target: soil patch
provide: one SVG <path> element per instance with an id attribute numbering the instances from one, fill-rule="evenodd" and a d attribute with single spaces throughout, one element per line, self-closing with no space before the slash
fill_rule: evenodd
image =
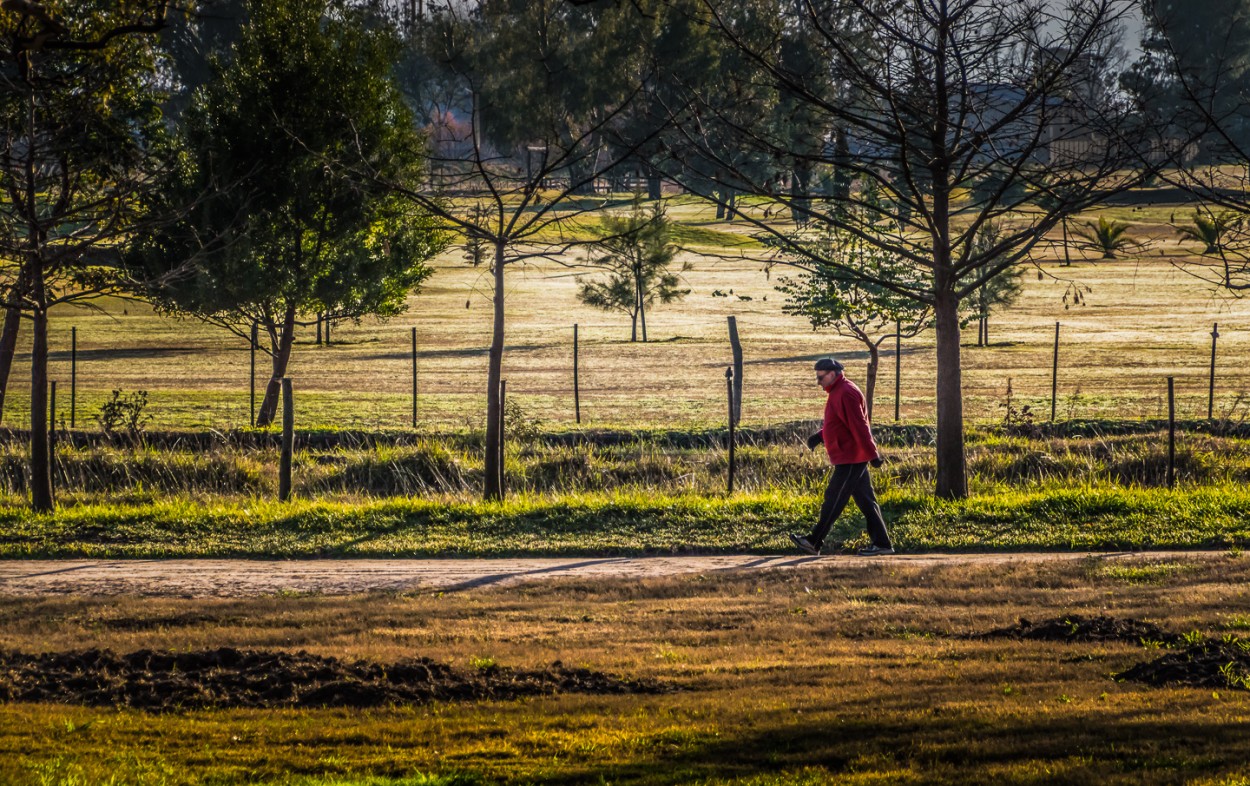
<path id="1" fill-rule="evenodd" d="M 1178 685 L 1208 688 L 1249 690 L 1250 686 L 1250 642 L 1237 640 L 1192 645 L 1183 650 L 1169 653 L 1153 661 L 1138 664 L 1120 673 L 1113 675 L 1115 679 L 1139 682 L 1154 686 Z"/>
<path id="2" fill-rule="evenodd" d="M 989 638 L 1001 637 L 1045 641 L 1080 642 L 1097 642 L 1118 641 L 1138 644 L 1144 641 L 1149 641 L 1170 644 L 1180 641 L 1180 637 L 1175 634 L 1169 633 L 1154 624 L 1130 619 L 1119 619 L 1102 615 L 1089 617 L 1078 615 L 1069 615 L 1035 623 L 1022 618 L 1016 625 L 988 632 L 982 636 Z"/>
<path id="3" fill-rule="evenodd" d="M 98 706 L 125 706 L 156 711 L 203 708 L 366 707 L 454 700 L 502 699 L 567 692 L 606 694 L 666 692 L 672 688 L 655 682 L 626 680 L 586 669 L 569 668 L 557 661 L 544 669 L 528 671 L 493 665 L 463 670 L 425 658 L 408 659 L 391 664 L 344 660 L 298 652 L 221 648 L 189 652 L 141 650 L 126 654 L 97 649 L 35 655 L 0 651 L 0 701 L 52 702 Z"/>

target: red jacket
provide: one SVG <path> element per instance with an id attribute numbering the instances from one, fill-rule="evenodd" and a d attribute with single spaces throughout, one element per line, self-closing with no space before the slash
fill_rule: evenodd
<path id="1" fill-rule="evenodd" d="M 877 446 L 873 438 L 867 415 L 864 396 L 857 386 L 840 374 L 829 387 L 822 428 L 822 436 L 830 461 L 834 465 L 864 463 L 876 458 L 878 454 Z"/>

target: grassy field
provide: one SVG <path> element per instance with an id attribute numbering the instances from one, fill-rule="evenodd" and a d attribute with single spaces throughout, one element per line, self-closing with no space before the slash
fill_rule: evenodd
<path id="1" fill-rule="evenodd" d="M 543 783 L 782 784 L 852 783 L 1176 783 L 1228 786 L 1250 782 L 1245 724 L 1250 673 L 1230 662 L 1217 687 L 1149 687 L 1112 678 L 1132 665 L 1221 639 L 1243 651 L 1250 566 L 1250 451 L 1247 307 L 1176 269 L 1195 249 L 1179 245 L 1170 224 L 1188 206 L 1108 207 L 1144 246 L 1135 258 L 1061 265 L 1055 248 L 1027 276 L 1019 304 L 991 320 L 991 346 L 964 348 L 970 498 L 953 503 L 932 500 L 933 336 L 907 341 L 902 354 L 901 424 L 893 424 L 893 358 L 885 359 L 875 429 L 889 461 L 875 479 L 897 545 L 904 550 L 982 552 L 1203 548 L 1193 559 L 1107 558 L 934 568 L 837 560 L 789 573 L 618 583 L 573 582 L 471 593 L 201 600 L 137 598 L 0 598 L 0 653 L 243 647 L 383 662 L 425 655 L 467 669 L 568 664 L 674 688 L 668 694 L 547 696 L 347 709 L 185 709 L 169 712 L 49 703 L 0 703 L 0 784 L 74 786 L 87 784 L 353 786 Z M 27 511 L 24 435 L 0 431 L 0 557 L 158 558 L 167 556 L 310 557 L 680 554 L 790 551 L 785 533 L 812 525 L 827 466 L 800 441 L 820 415 L 822 395 L 811 382 L 811 360 L 836 353 L 862 381 L 863 353 L 850 341 L 819 334 L 787 315 L 744 225 L 713 221 L 709 208 L 678 199 L 690 298 L 649 315 L 650 344 L 629 343 L 627 321 L 576 304 L 577 267 L 538 263 L 510 271 L 507 376 L 510 399 L 506 502 L 480 503 L 490 278 L 450 253 L 403 318 L 336 327 L 333 346 L 316 346 L 306 328 L 293 357 L 299 436 L 293 503 L 277 504 L 275 435 L 248 430 L 248 354 L 243 343 L 198 323 L 160 317 L 136 302 L 104 301 L 98 311 L 58 312 L 51 322 L 59 421 L 69 421 L 69 332 L 78 327 L 77 427 L 60 436 L 55 470 L 60 510 L 45 517 Z M 1053 642 L 981 637 L 1023 619 L 1060 621 L 1078 613 L 1148 621 L 1187 638 Z M 730 361 L 725 318 L 737 316 L 748 362 L 736 493 L 725 494 L 724 368 Z M 103 438 L 91 418 L 113 389 L 150 391 L 146 439 Z M 1176 376 L 1182 422 L 1176 490 L 1166 490 L 1165 376 Z M 1213 322 L 1221 329 L 1215 420 L 1206 420 L 1206 370 Z M 1063 322 L 1057 424 L 1047 424 L 1054 322 Z M 573 423 L 571 325 L 581 325 L 582 425 Z M 418 330 L 421 426 L 410 430 L 410 329 Z M 22 427 L 25 354 L 13 381 L 4 425 Z M 832 535 L 851 550 L 865 542 L 858 512 L 848 512 Z M 1035 421 L 1003 424 L 1009 379 L 1015 408 L 1032 407 Z M 1064 307 L 1069 286 L 1088 287 L 1082 306 Z"/>
<path id="2" fill-rule="evenodd" d="M 1249 778 L 1250 742 L 1243 732 L 1250 696 L 1242 687 L 1155 687 L 1111 676 L 1201 641 L 1246 636 L 1250 561 L 1232 553 L 1184 560 L 1093 558 L 1041 564 L 906 566 L 888 562 L 846 563 L 755 575 L 705 575 L 639 582 L 562 582 L 466 593 L 198 600 L 115 598 L 0 599 L 0 649 L 50 653 L 98 646 L 123 653 L 145 648 L 180 651 L 222 646 L 286 650 L 387 663 L 418 655 L 470 669 L 502 665 L 537 669 L 555 661 L 666 685 L 675 691 L 658 695 L 558 695 L 507 701 L 463 701 L 363 709 L 191 710 L 157 713 L 120 708 L 40 704 L 0 704 L 0 781 L 16 786 L 56 784 L 288 784 L 294 786 L 414 786 L 418 784 L 873 784 L 898 783 L 1243 784 Z M 1021 622 L 1071 619 L 1075 615 L 1150 623 L 1187 640 L 1023 641 L 983 635 Z"/>
<path id="3" fill-rule="evenodd" d="M 509 271 L 506 375 L 512 399 L 547 428 L 575 429 L 572 393 L 572 325 L 580 324 L 582 426 L 682 428 L 723 422 L 724 367 L 731 362 L 725 317 L 737 316 L 746 358 L 744 418 L 747 424 L 763 425 L 819 415 L 820 397 L 809 376 L 812 359 L 832 353 L 847 360 L 852 378 L 863 381 L 864 352 L 853 341 L 811 331 L 804 321 L 781 313 L 783 297 L 773 289 L 782 268 L 766 273 L 760 249 L 732 245 L 750 234 L 746 224 L 714 221 L 710 208 L 681 198 L 672 207 L 692 270 L 683 276 L 692 293 L 682 304 L 657 308 L 648 316 L 650 343 L 630 343 L 627 318 L 582 307 L 575 298 L 577 278 L 588 269 L 547 263 L 529 264 Z M 1100 213 L 1132 222 L 1131 235 L 1147 247 L 1115 261 L 1079 261 L 1061 267 L 1058 247 L 1039 251 L 1039 271 L 1028 270 L 1019 304 L 991 319 L 991 346 L 964 348 L 966 410 L 970 423 L 1001 420 L 1008 378 L 1019 404 L 1030 403 L 1048 419 L 1054 322 L 1062 322 L 1058 418 L 1159 418 L 1165 411 L 1166 375 L 1176 376 L 1181 417 L 1205 417 L 1211 325 L 1219 321 L 1221 335 L 1215 415 L 1241 418 L 1247 410 L 1250 305 L 1221 295 L 1174 265 L 1195 261 L 1196 246 L 1180 242 L 1169 222 L 1186 220 L 1190 205 L 1108 207 Z M 455 249 L 436 262 L 436 273 L 405 315 L 383 324 L 372 321 L 336 327 L 333 346 L 315 346 L 313 328 L 303 328 L 289 372 L 295 381 L 298 427 L 404 428 L 411 420 L 410 330 L 417 328 L 421 423 L 434 430 L 482 428 L 491 294 L 489 273 L 466 265 Z M 151 428 L 239 428 L 248 422 L 248 354 L 245 343 L 209 326 L 154 315 L 143 304 L 101 301 L 99 311 L 60 311 L 51 320 L 52 376 L 59 381 L 58 418 L 69 420 L 69 329 L 78 327 L 79 367 L 77 425 L 93 427 L 92 418 L 112 389 L 150 391 Z M 933 421 L 933 336 L 906 341 L 901 356 L 901 418 L 908 423 Z M 19 355 L 4 422 L 20 426 L 25 420 L 26 354 Z M 877 422 L 893 421 L 894 358 L 886 356 L 877 401 Z M 1062 298 L 1070 283 L 1089 288 L 1084 305 L 1066 308 Z"/>

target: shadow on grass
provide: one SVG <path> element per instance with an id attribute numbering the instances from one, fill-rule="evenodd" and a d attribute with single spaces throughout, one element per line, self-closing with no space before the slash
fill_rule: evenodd
<path id="1" fill-rule="evenodd" d="M 616 564 L 627 561 L 622 558 L 601 558 L 544 567 L 534 569 L 502 572 L 486 576 L 482 576 L 443 588 L 444 592 L 451 592 L 462 591 L 494 585 L 526 576 L 536 576 L 571 572 L 585 567 Z"/>
<path id="2" fill-rule="evenodd" d="M 1045 782 L 1088 783 L 1194 780 L 1218 776 L 1243 767 L 1249 746 L 1240 722 L 1181 717 L 1168 721 L 1128 713 L 1073 712 L 1058 719 L 1030 713 L 994 718 L 943 717 L 928 707 L 911 709 L 909 717 L 883 718 L 838 717 L 804 721 L 803 715 L 771 719 L 772 727 L 753 733 L 734 734 L 723 728 L 715 736 L 693 732 L 662 735 L 653 742 L 657 761 L 572 769 L 534 781 L 542 784 L 621 783 L 681 784 L 708 779 L 734 780 L 771 775 L 759 784 L 814 784 L 848 776 L 864 783 L 890 782 L 891 778 L 912 782 L 977 784 L 1036 781 L 1037 772 L 1048 772 Z"/>
<path id="3" fill-rule="evenodd" d="M 771 357 L 745 361 L 743 365 L 763 365 L 779 363 L 800 362 L 813 362 L 824 357 L 835 357 L 845 363 L 849 361 L 867 361 L 869 353 L 863 350 L 848 351 L 826 352 L 780 357 Z M 904 357 L 931 351 L 927 348 L 903 347 L 901 353 Z M 883 363 L 894 356 L 893 346 L 881 352 L 881 358 Z"/>
<path id="4" fill-rule="evenodd" d="M 489 347 L 475 348 L 449 349 L 443 350 L 426 350 L 418 348 L 417 356 L 418 361 L 439 358 L 461 358 L 484 357 L 489 353 Z M 354 356 L 355 360 L 365 361 L 404 360 L 410 360 L 412 356 L 411 349 L 403 351 L 396 351 Z M 549 349 L 559 344 L 523 344 L 521 345 L 507 345 L 504 350 L 509 353 L 520 352 L 530 352 Z"/>
<path id="5" fill-rule="evenodd" d="M 203 355 L 206 348 L 202 346 L 163 346 L 157 347 L 78 349 L 75 358 L 80 362 L 119 360 L 138 360 L 177 357 L 193 355 Z M 56 362 L 70 362 L 72 353 L 67 350 L 49 351 L 49 360 Z M 28 352 L 16 355 L 15 360 L 28 363 L 30 356 Z"/>

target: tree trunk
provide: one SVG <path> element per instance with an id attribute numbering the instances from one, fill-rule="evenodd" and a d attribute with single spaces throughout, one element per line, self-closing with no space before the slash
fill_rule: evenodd
<path id="1" fill-rule="evenodd" d="M 833 159 L 834 169 L 831 198 L 840 204 L 844 204 L 849 200 L 851 192 L 851 186 L 854 174 L 851 170 L 851 159 L 848 136 L 846 129 L 837 129 L 836 133 Z"/>
<path id="2" fill-rule="evenodd" d="M 655 201 L 662 199 L 662 183 L 660 175 L 654 168 L 649 167 L 647 176 L 648 196 L 649 200 Z"/>
<path id="3" fill-rule="evenodd" d="M 576 160 L 569 165 L 570 193 L 577 195 L 595 195 L 595 178 L 591 176 L 594 172 L 594 165 L 583 160 Z"/>
<path id="4" fill-rule="evenodd" d="M 645 292 L 643 288 L 643 283 L 639 281 L 637 290 L 638 304 L 638 311 L 641 324 L 641 330 L 642 340 L 645 344 L 648 341 L 645 314 Z"/>
<path id="5" fill-rule="evenodd" d="M 636 309 L 631 315 L 631 342 L 637 342 L 638 338 L 638 315 Z"/>
<path id="6" fill-rule="evenodd" d="M 716 220 L 723 220 L 725 216 L 726 210 L 724 202 L 718 197 L 716 203 Z"/>
<path id="7" fill-rule="evenodd" d="M 7 389 L 7 384 L 9 380 L 18 336 L 21 322 L 21 309 L 15 306 L 9 306 L 6 311 L 2 332 L 0 332 L 0 418 L 2 420 Z"/>
<path id="8" fill-rule="evenodd" d="M 791 197 L 791 216 L 793 223 L 797 226 L 805 226 L 809 220 L 808 211 L 810 200 L 811 164 L 803 160 L 796 160 L 790 185 Z"/>
<path id="9" fill-rule="evenodd" d="M 43 273 L 36 261 L 32 270 L 32 294 L 35 305 L 32 336 L 30 412 L 31 423 L 30 436 L 31 500 L 33 511 L 41 513 L 53 512 L 54 506 L 48 426 L 48 372 L 47 313 L 44 308 Z"/>
<path id="10" fill-rule="evenodd" d="M 960 331 L 957 299 L 946 283 L 939 280 L 935 305 L 937 352 L 937 421 L 936 444 L 937 472 L 935 493 L 939 498 L 958 499 L 967 497 L 967 486 L 964 447 L 960 347 Z"/>
<path id="11" fill-rule="evenodd" d="M 272 373 L 261 405 L 257 417 L 256 427 L 266 427 L 272 424 L 276 416 L 278 403 L 281 392 L 281 381 L 286 374 L 293 346 L 296 310 L 294 305 L 288 305 L 284 314 L 277 342 L 272 355 Z"/>
<path id="12" fill-rule="evenodd" d="M 485 500 L 497 500 L 502 498 L 501 467 L 499 448 L 501 438 L 500 427 L 500 403 L 499 389 L 501 379 L 505 321 L 504 300 L 504 240 L 495 240 L 494 267 L 494 306 L 492 336 L 488 365 L 488 381 L 484 494 Z"/>
<path id="13" fill-rule="evenodd" d="M 865 395 L 868 420 L 872 423 L 873 413 L 873 407 L 877 377 L 879 368 L 879 350 L 877 344 L 871 341 L 865 341 L 869 354 L 869 361 L 867 365 L 865 383 Z"/>

